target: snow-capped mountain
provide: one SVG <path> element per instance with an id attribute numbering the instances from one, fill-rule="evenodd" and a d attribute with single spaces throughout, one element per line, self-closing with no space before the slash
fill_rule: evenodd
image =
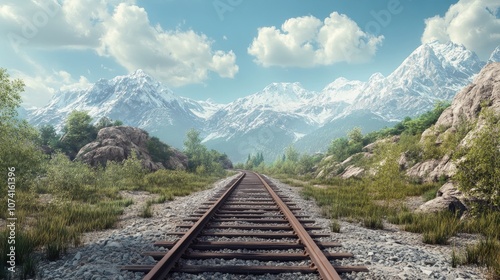
<path id="1" fill-rule="evenodd" d="M 500 62 L 500 45 L 496 47 L 496 48 L 491 55 L 488 61 L 488 63 L 496 62 Z"/>
<path id="2" fill-rule="evenodd" d="M 118 76 L 110 80 L 102 79 L 85 89 L 73 89 L 56 93 L 48 105 L 31 113 L 28 120 L 34 125 L 53 124 L 57 129 L 61 129 L 68 114 L 75 110 L 86 111 L 95 121 L 104 116 L 114 119 L 120 119 L 124 124 L 142 128 L 163 139 L 168 139 L 168 143 L 177 147 L 181 147 L 186 131 L 191 128 L 200 128 L 204 119 L 210 117 L 217 106 L 207 103 L 200 103 L 183 97 L 177 96 L 169 89 L 141 70 L 138 70 L 130 75 Z"/>
<path id="3" fill-rule="evenodd" d="M 268 158 L 273 158 L 281 153 L 286 146 L 315 129 L 318 124 L 311 118 L 302 112 L 303 107 L 315 97 L 316 93 L 306 90 L 298 83 L 272 83 L 259 92 L 237 100 L 227 105 L 214 114 L 208 121 L 206 129 L 209 133 L 203 142 L 208 146 L 225 152 L 237 161 L 243 161 L 249 153 L 260 151 L 268 155 Z"/>
<path id="4" fill-rule="evenodd" d="M 187 129 L 194 128 L 201 130 L 206 146 L 226 153 L 235 162 L 243 162 L 250 153 L 263 152 L 268 161 L 274 160 L 288 146 L 294 142 L 301 151 L 313 152 L 324 151 L 333 138 L 342 136 L 353 126 L 360 126 L 365 133 L 389 125 L 408 116 L 413 117 L 432 109 L 437 100 L 451 100 L 458 91 L 469 83 L 485 64 L 477 55 L 461 46 L 452 43 L 444 44 L 433 42 L 421 46 L 409 55 L 397 69 L 386 77 L 379 73 L 373 74 L 368 81 L 361 81 L 338 78 L 319 92 L 309 91 L 297 83 L 273 83 L 258 92 L 224 105 L 210 101 L 197 101 L 175 95 L 172 91 L 140 70 L 129 75 L 116 77 L 110 80 L 101 80 L 86 89 L 74 89 L 58 92 L 47 106 L 30 113 L 28 118 L 31 123 L 38 125 L 49 123 L 60 129 L 67 115 L 74 110 L 86 110 L 96 121 L 103 116 L 121 120 L 126 124 L 143 128 L 175 147 L 181 148 Z M 500 47 L 493 52 L 490 60 L 499 61 Z"/>
<path id="5" fill-rule="evenodd" d="M 433 42 L 421 46 L 408 56 L 398 68 L 384 79 L 381 75 L 373 76 L 362 88 L 360 93 L 345 113 L 357 110 L 369 110 L 389 120 L 400 120 L 407 116 L 414 117 L 432 108 L 436 101 L 445 100 L 451 100 L 458 91 L 471 82 L 475 74 L 479 73 L 480 69 L 485 65 L 476 54 L 466 49 L 461 45 L 457 45 L 452 43 L 444 44 Z"/>

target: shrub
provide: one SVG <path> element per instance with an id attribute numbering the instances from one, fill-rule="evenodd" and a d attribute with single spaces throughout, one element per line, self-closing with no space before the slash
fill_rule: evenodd
<path id="1" fill-rule="evenodd" d="M 470 148 L 466 149 L 465 154 L 465 159 L 460 162 L 457 167 L 457 173 L 455 177 L 458 183 L 459 188 L 463 191 L 471 194 L 484 200 L 488 203 L 495 206 L 500 207 L 500 123 L 498 120 L 500 117 L 495 115 L 489 111 L 485 111 L 483 114 L 486 120 L 486 124 L 472 141 Z"/>

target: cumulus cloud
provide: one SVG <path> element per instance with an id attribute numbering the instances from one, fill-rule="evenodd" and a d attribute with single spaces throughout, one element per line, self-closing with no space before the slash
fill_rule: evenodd
<path id="1" fill-rule="evenodd" d="M 334 12 L 322 21 L 313 16 L 307 16 L 288 19 L 282 24 L 281 29 L 274 27 L 262 27 L 258 29 L 258 34 L 248 49 L 248 53 L 255 56 L 255 62 L 266 67 L 272 66 L 295 67 L 311 67 L 319 65 L 329 65 L 343 61 L 351 63 L 365 62 L 374 56 L 378 47 L 383 41 L 384 36 L 374 36 L 363 31 L 355 22 L 345 15 Z"/>
<path id="2" fill-rule="evenodd" d="M 425 20 L 425 29 L 421 39 L 423 43 L 434 41 L 439 41 L 445 43 L 450 41 L 458 44 L 462 44 L 467 48 L 477 53 L 483 59 L 487 59 L 492 51 L 500 44 L 500 2 L 496 0 L 460 0 L 458 3 L 451 5 L 443 17 L 439 16 L 432 17 Z"/>
<path id="3" fill-rule="evenodd" d="M 77 79 L 73 78 L 71 74 L 65 71 L 53 71 L 50 73 L 44 73 L 30 74 L 17 70 L 11 71 L 12 77 L 22 79 L 25 84 L 25 89 L 21 96 L 23 100 L 23 106 L 28 108 L 33 107 L 40 107 L 46 105 L 47 101 L 52 97 L 55 92 L 59 90 L 80 89 L 89 87 L 91 84 L 86 77 L 81 76 Z"/>
<path id="4" fill-rule="evenodd" d="M 192 30 L 183 31 L 179 30 L 167 31 L 158 26 L 153 27 L 149 21 L 146 11 L 140 7 L 121 4 L 116 7 L 112 19 L 104 23 L 106 31 L 101 38 L 101 45 L 98 54 L 112 56 L 119 63 L 130 71 L 140 68 L 175 86 L 201 82 L 207 79 L 209 71 L 215 72 L 222 77 L 232 78 L 238 71 L 238 67 L 235 63 L 236 57 L 233 52 L 216 51 L 212 50 L 212 42 L 206 35 L 197 33 Z"/>
<path id="5" fill-rule="evenodd" d="M 130 72 L 141 68 L 169 85 L 178 86 L 195 83 L 201 83 L 208 78 L 210 71 L 224 78 L 233 78 L 238 71 L 235 54 L 231 51 L 212 50 L 212 42 L 206 35 L 197 33 L 192 30 L 163 30 L 161 26 L 150 24 L 146 10 L 134 4 L 134 0 L 125 1 L 113 0 L 63 0 L 59 2 L 52 0 L 33 0 L 29 1 L 5 0 L 0 9 L 0 32 L 6 33 L 11 46 L 20 54 L 29 48 L 94 50 L 98 55 L 111 57 Z"/>

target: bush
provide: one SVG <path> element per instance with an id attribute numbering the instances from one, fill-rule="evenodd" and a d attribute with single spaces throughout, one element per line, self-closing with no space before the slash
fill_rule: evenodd
<path id="1" fill-rule="evenodd" d="M 465 159 L 460 162 L 457 167 L 457 173 L 455 178 L 458 183 L 459 189 L 486 201 L 488 203 L 500 208 L 500 124 L 499 120 L 500 116 L 495 115 L 490 111 L 486 111 L 482 113 L 486 120 L 486 124 L 472 141 L 470 148 L 464 150 Z"/>
<path id="2" fill-rule="evenodd" d="M 95 181 L 94 173 L 88 165 L 81 162 L 72 162 L 65 154 L 57 153 L 51 159 L 47 166 L 47 177 L 43 180 L 53 192 L 63 195 L 78 196 L 78 192 L 87 185 L 93 185 Z"/>

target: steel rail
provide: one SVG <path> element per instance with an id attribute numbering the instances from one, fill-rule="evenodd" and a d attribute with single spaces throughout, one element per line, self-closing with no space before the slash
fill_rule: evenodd
<path id="1" fill-rule="evenodd" d="M 232 184 L 209 210 L 207 210 L 205 214 L 185 233 L 181 239 L 177 241 L 173 247 L 167 253 L 149 272 L 143 279 L 146 280 L 157 280 L 166 278 L 167 275 L 191 244 L 194 239 L 199 235 L 205 226 L 213 216 L 219 207 L 224 204 L 225 201 L 233 191 L 238 184 L 242 181 L 246 174 L 243 172 L 237 180 Z"/>
<path id="2" fill-rule="evenodd" d="M 291 211 L 287 206 L 269 185 L 260 175 L 254 172 L 254 173 L 262 182 L 270 194 L 276 202 L 281 211 L 287 220 L 289 220 L 290 224 L 297 235 L 300 241 L 304 246 L 307 253 L 310 257 L 315 267 L 323 280 L 339 280 L 341 279 L 339 275 L 333 266 L 326 257 L 318 246 Z"/>

